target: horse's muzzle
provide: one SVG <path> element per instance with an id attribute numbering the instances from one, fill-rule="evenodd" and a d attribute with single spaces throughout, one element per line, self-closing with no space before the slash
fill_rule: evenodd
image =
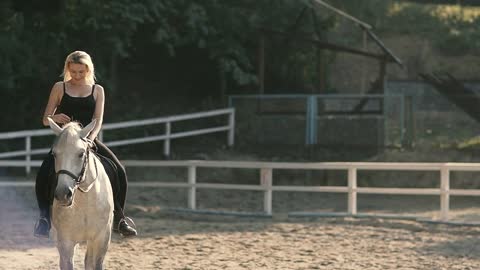
<path id="1" fill-rule="evenodd" d="M 73 189 L 69 187 L 65 187 L 60 189 L 57 188 L 54 195 L 59 204 L 63 206 L 71 206 L 73 202 Z"/>

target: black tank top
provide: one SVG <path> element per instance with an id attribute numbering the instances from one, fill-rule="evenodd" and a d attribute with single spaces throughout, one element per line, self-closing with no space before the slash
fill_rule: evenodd
<path id="1" fill-rule="evenodd" d="M 57 109 L 56 113 L 63 113 L 70 117 L 72 121 L 76 121 L 80 123 L 84 126 L 88 125 L 91 121 L 94 115 L 96 102 L 93 95 L 95 90 L 95 83 L 92 87 L 91 95 L 84 97 L 72 97 L 66 93 L 66 86 L 63 82 L 63 89 L 64 91 L 62 99 Z"/>

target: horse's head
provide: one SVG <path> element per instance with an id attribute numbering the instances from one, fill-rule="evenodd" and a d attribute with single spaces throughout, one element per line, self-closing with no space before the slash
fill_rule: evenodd
<path id="1" fill-rule="evenodd" d="M 68 206 L 72 205 L 74 192 L 78 186 L 83 180 L 88 161 L 89 145 L 85 139 L 95 126 L 96 122 L 95 120 L 82 129 L 79 124 L 75 122 L 71 122 L 61 127 L 56 124 L 52 119 L 48 118 L 49 124 L 51 128 L 57 136 L 52 149 L 52 153 L 55 159 L 55 169 L 57 176 L 57 185 L 55 191 L 55 198 L 61 205 Z"/>

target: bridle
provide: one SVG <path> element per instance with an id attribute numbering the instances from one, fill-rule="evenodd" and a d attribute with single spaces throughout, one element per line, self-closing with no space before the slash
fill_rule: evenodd
<path id="1" fill-rule="evenodd" d="M 88 192 L 95 182 L 98 177 L 98 171 L 96 161 L 94 158 L 94 164 L 95 168 L 96 176 L 94 180 L 86 189 L 82 189 L 79 185 L 85 181 L 85 176 L 87 165 L 88 165 L 89 155 L 92 150 L 90 146 L 88 146 L 86 150 L 86 153 L 80 173 L 76 175 L 68 170 L 60 169 L 56 174 L 57 179 L 60 174 L 65 174 L 69 176 L 75 181 L 74 190 L 78 188 L 80 191 L 85 192 L 83 193 Z"/>

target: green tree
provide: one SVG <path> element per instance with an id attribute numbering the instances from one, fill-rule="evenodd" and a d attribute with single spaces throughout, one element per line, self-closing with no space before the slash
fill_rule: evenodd
<path id="1" fill-rule="evenodd" d="M 73 50 L 85 50 L 91 54 L 97 67 L 99 81 L 108 87 L 111 98 L 129 98 L 135 94 L 120 87 L 117 82 L 125 80 L 121 76 L 125 70 L 140 74 L 145 70 L 158 68 L 154 60 L 147 65 L 136 57 L 142 50 L 147 55 L 155 51 L 163 52 L 155 61 L 173 65 L 180 61 L 182 69 L 188 76 L 200 70 L 209 76 L 210 83 L 203 86 L 209 89 L 214 80 L 217 87 L 223 83 L 232 89 L 248 85 L 254 85 L 256 81 L 256 63 L 257 45 L 260 28 L 269 28 L 287 32 L 291 31 L 299 13 L 304 9 L 312 9 L 312 1 L 267 0 L 224 1 L 212 0 L 52 0 L 45 3 L 33 0 L 18 1 L 6 0 L 0 3 L 0 59 L 2 63 L 0 70 L 1 105 L 7 111 L 19 111 L 22 119 L 4 119 L 4 129 L 32 128 L 39 126 L 39 120 L 51 86 L 59 78 L 65 56 Z M 287 58 L 301 66 L 309 62 L 309 54 L 296 48 L 285 46 L 285 39 L 271 39 L 270 47 L 287 54 Z M 312 32 L 313 18 L 309 15 L 307 19 L 296 27 L 295 31 Z M 320 28 L 327 29 L 329 25 L 319 13 L 315 11 L 320 19 Z M 189 85 L 197 88 L 197 92 L 207 91 L 200 85 Z M 177 86 L 174 82 L 171 88 L 174 92 Z M 282 72 L 272 68 L 273 73 Z M 272 60 L 271 67 L 277 63 Z"/>

